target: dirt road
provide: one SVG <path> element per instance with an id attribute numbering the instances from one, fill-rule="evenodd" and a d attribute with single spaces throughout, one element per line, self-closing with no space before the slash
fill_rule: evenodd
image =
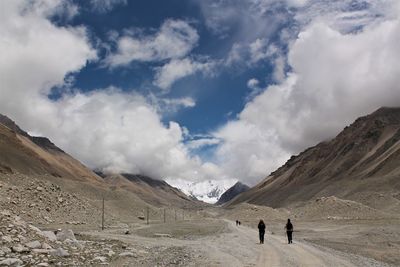
<path id="1" fill-rule="evenodd" d="M 133 235 L 123 235 L 111 232 L 91 232 L 90 235 L 110 239 L 117 239 L 129 244 L 137 246 L 139 244 L 143 247 L 150 250 L 158 248 L 157 253 L 150 253 L 144 256 L 149 259 L 138 262 L 137 259 L 125 259 L 124 262 L 118 262 L 117 265 L 132 266 L 139 263 L 143 266 L 174 266 L 178 265 L 189 266 L 253 266 L 258 267 L 271 266 L 287 266 L 294 267 L 298 266 L 313 267 L 331 266 L 334 267 L 341 266 L 345 267 L 360 266 L 366 267 L 371 266 L 391 266 L 384 263 L 378 262 L 374 260 L 321 247 L 317 247 L 304 241 L 300 241 L 295 239 L 293 244 L 288 245 L 284 235 L 278 235 L 266 234 L 265 244 L 258 244 L 258 234 L 256 230 L 245 226 L 235 226 L 234 222 L 228 221 L 224 221 L 225 225 L 224 231 L 210 235 L 193 239 L 179 239 L 167 237 L 156 238 Z M 185 261 L 180 262 L 173 258 L 180 257 L 182 253 L 189 258 Z M 162 231 L 162 224 L 157 229 Z"/>

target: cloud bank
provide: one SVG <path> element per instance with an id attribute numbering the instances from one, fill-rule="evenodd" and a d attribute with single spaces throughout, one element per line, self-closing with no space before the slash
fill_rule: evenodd
<path id="1" fill-rule="evenodd" d="M 69 75 L 76 73 L 90 61 L 98 60 L 97 52 L 89 42 L 88 31 L 84 26 L 60 27 L 51 23 L 49 17 L 68 8 L 62 1 L 37 0 L 28 5 L 24 0 L 3 0 L 0 12 L 0 68 L 0 112 L 17 121 L 24 129 L 47 136 L 62 148 L 91 167 L 111 171 L 123 171 L 150 175 L 156 178 L 179 178 L 193 180 L 232 178 L 253 184 L 283 163 L 290 155 L 333 136 L 357 117 L 373 111 L 381 106 L 398 106 L 400 102 L 400 49 L 400 5 L 394 0 L 379 6 L 370 1 L 357 1 L 352 10 L 342 8 L 343 3 L 347 4 L 351 1 L 285 1 L 297 12 L 292 16 L 297 20 L 298 31 L 283 31 L 278 40 L 286 42 L 288 51 L 274 50 L 263 25 L 246 35 L 246 30 L 240 31 L 244 41 L 238 45 L 238 58 L 245 52 L 252 61 L 269 60 L 275 61 L 274 84 L 262 89 L 258 80 L 249 80 L 248 86 L 258 91 L 236 118 L 209 134 L 207 139 L 185 142 L 188 131 L 176 122 L 162 124 L 162 113 L 168 109 L 196 106 L 192 98 L 162 99 L 145 96 L 111 87 L 83 93 L 76 89 L 65 90 L 58 100 L 50 100 L 48 96 L 54 86 L 66 85 Z M 116 39 L 116 50 L 105 59 L 110 67 L 123 67 L 134 61 L 146 62 L 163 61 L 156 71 L 154 83 L 163 89 L 167 89 L 178 79 L 196 73 L 206 73 L 212 65 L 212 61 L 199 59 L 189 55 L 200 39 L 197 31 L 184 20 L 166 20 L 156 32 L 148 34 L 130 32 Z M 211 14 L 209 27 L 222 36 L 240 10 L 242 1 L 233 1 L 234 5 Z M 279 1 L 261 1 L 251 1 L 250 9 L 259 12 L 249 21 L 241 21 L 243 29 L 250 29 L 253 22 L 266 20 L 263 14 Z M 215 147 L 216 163 L 204 162 L 191 152 L 205 146 Z M 319 14 L 310 17 L 306 14 Z"/>
<path id="2" fill-rule="evenodd" d="M 184 129 L 174 122 L 170 122 L 166 127 L 161 121 L 158 108 L 172 109 L 179 106 L 193 107 L 196 103 L 190 98 L 160 100 L 156 103 L 136 93 L 127 93 L 113 87 L 101 89 L 87 93 L 82 93 L 77 90 L 66 90 L 56 102 L 47 97 L 52 87 L 64 85 L 69 74 L 79 71 L 90 60 L 97 60 L 96 50 L 89 43 L 87 31 L 84 27 L 57 27 L 47 19 L 62 6 L 62 1 L 56 2 L 39 1 L 32 5 L 28 5 L 23 1 L 10 0 L 3 3 L 0 15 L 0 49 L 8 53 L 1 53 L 1 62 L 8 62 L 0 65 L 1 88 L 0 113 L 8 115 L 25 129 L 48 137 L 63 149 L 79 159 L 92 168 L 99 168 L 105 171 L 123 171 L 146 174 L 156 178 L 175 177 L 198 179 L 219 176 L 218 168 L 210 163 L 203 164 L 197 157 L 189 155 L 188 149 L 183 145 Z M 165 50 L 154 43 L 164 39 L 165 32 L 189 29 L 187 24 L 168 20 L 160 33 L 150 43 L 154 50 L 149 57 L 179 57 L 187 52 Z M 189 36 L 182 32 L 183 39 Z"/>
<path id="3" fill-rule="evenodd" d="M 223 144 L 219 146 L 216 153 L 221 160 L 221 167 L 228 176 L 236 176 L 240 179 L 255 182 L 279 166 L 294 153 L 298 152 L 321 141 L 331 138 L 356 118 L 371 112 L 382 106 L 398 106 L 400 102 L 400 62 L 400 51 L 397 47 L 400 41 L 400 33 L 399 4 L 392 2 L 391 7 L 398 12 L 396 17 L 381 18 L 364 26 L 362 30 L 355 32 L 342 32 L 342 25 L 331 24 L 321 19 L 312 22 L 300 32 L 288 52 L 288 63 L 291 69 L 283 83 L 270 86 L 261 94 L 248 103 L 237 119 L 228 123 L 215 132 L 215 136 L 223 140 Z"/>

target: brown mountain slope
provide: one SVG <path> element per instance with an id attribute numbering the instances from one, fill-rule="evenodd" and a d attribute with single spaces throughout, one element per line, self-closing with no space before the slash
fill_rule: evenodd
<path id="1" fill-rule="evenodd" d="M 374 206 L 381 206 L 389 200 L 398 208 L 400 194 L 400 108 L 382 108 L 371 114 L 358 119 L 333 139 L 319 144 L 304 151 L 297 156 L 293 156 L 281 167 L 276 171 L 272 173 L 257 185 L 233 200 L 229 204 L 235 204 L 243 202 L 279 207 L 285 206 L 319 197 L 335 195 L 342 198 L 351 199 Z M 371 203 L 370 198 L 378 199 Z"/>
<path id="2" fill-rule="evenodd" d="M 146 202 L 156 206 L 174 206 L 183 207 L 190 204 L 192 205 L 196 202 L 187 197 L 184 193 L 177 189 L 171 186 L 167 183 L 165 181 L 153 179 L 149 177 L 141 175 L 137 175 L 129 174 L 123 173 L 125 174 L 116 174 L 108 175 L 104 176 L 104 180 L 109 184 L 118 188 L 131 192 L 135 194 Z"/>
<path id="3" fill-rule="evenodd" d="M 46 138 L 42 137 L 31 137 L 17 126 L 10 128 L 0 122 L 0 172 L 5 173 L 20 173 L 28 175 L 40 175 L 47 174 L 56 177 L 63 177 L 83 181 L 102 182 L 101 178 L 74 158 L 67 154 L 57 147 Z M 4 115 L 1 120 L 4 121 Z"/>
<path id="4" fill-rule="evenodd" d="M 199 202 L 189 199 L 180 191 L 170 186 L 165 182 L 141 176 L 127 175 L 118 175 L 104 179 L 63 151 L 45 137 L 32 137 L 6 116 L 0 115 L 0 181 L 18 189 L 30 188 L 30 183 L 49 183 L 49 189 L 53 183 L 57 185 L 64 191 L 85 198 L 97 208 L 101 207 L 102 197 L 106 199 L 108 213 L 117 218 L 135 218 L 139 215 L 143 215 L 143 210 L 147 207 L 156 210 L 161 206 L 167 206 L 184 207 L 192 205 L 196 206 Z M 31 196 L 27 194 L 27 198 L 17 202 L 17 209 L 26 210 L 24 204 L 28 203 Z M 42 198 L 46 200 L 38 206 L 42 209 L 53 204 L 50 198 Z M 7 201 L 7 197 L 1 200 Z"/>

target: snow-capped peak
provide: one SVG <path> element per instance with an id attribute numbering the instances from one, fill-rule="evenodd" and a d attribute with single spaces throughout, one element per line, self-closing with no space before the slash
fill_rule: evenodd
<path id="1" fill-rule="evenodd" d="M 211 203 L 216 203 L 222 194 L 231 187 L 238 181 L 230 179 L 224 180 L 207 180 L 199 182 L 193 182 L 180 179 L 166 180 L 169 184 L 179 189 L 183 192 L 189 196 L 195 197 L 197 199 L 204 202 Z"/>

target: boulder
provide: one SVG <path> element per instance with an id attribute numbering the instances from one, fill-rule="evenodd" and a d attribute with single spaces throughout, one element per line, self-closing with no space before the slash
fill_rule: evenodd
<path id="1" fill-rule="evenodd" d="M 16 245 L 11 248 L 13 252 L 20 253 L 29 252 L 30 250 L 26 247 L 20 244 L 19 244 L 17 245 Z"/>
<path id="2" fill-rule="evenodd" d="M 42 233 L 41 231 L 41 235 L 50 241 L 55 241 L 57 240 L 57 236 L 55 235 L 53 231 L 43 231 Z"/>
<path id="3" fill-rule="evenodd" d="M 62 248 L 57 248 L 57 249 L 50 251 L 50 255 L 60 257 L 67 257 L 71 255 L 67 252 L 67 251 Z"/>
<path id="4" fill-rule="evenodd" d="M 27 247 L 33 249 L 41 248 L 41 244 L 40 242 L 36 240 L 36 241 L 29 242 L 24 245 Z"/>
<path id="5" fill-rule="evenodd" d="M 57 240 L 62 242 L 66 240 L 66 239 L 73 240 L 75 241 L 76 239 L 74 234 L 72 230 L 68 229 L 64 229 L 62 230 L 57 232 L 56 235 Z"/>

